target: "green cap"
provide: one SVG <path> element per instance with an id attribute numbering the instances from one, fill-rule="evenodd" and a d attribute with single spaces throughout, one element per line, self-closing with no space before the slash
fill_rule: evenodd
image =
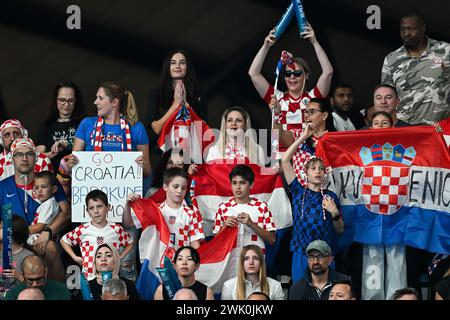
<path id="1" fill-rule="evenodd" d="M 315 240 L 310 243 L 309 244 L 306 249 L 306 253 L 307 253 L 312 250 L 316 250 L 325 255 L 331 255 L 331 249 L 330 247 L 325 241 L 321 240 Z"/>

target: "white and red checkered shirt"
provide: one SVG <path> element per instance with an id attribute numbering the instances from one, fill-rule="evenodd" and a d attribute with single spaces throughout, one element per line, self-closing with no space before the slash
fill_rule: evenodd
<path id="1" fill-rule="evenodd" d="M 312 98 L 323 98 L 323 97 L 318 88 L 314 87 L 313 89 L 308 92 L 303 93 L 303 95 L 296 99 L 288 93 L 284 93 L 278 90 L 277 90 L 275 95 L 280 104 L 281 108 L 280 122 L 284 130 L 303 130 L 305 125 L 305 115 L 306 107 Z M 264 97 L 265 102 L 268 104 L 270 103 L 271 97 L 274 93 L 274 87 L 270 85 Z"/>
<path id="2" fill-rule="evenodd" d="M 178 209 L 171 208 L 164 202 L 159 205 L 170 232 L 170 241 L 176 251 L 180 247 L 185 246 L 189 246 L 192 241 L 204 239 L 204 234 L 202 224 L 202 218 L 198 209 L 194 206 L 192 208 L 184 204 Z"/>
<path id="3" fill-rule="evenodd" d="M 4 151 L 0 156 L 0 181 L 5 179 L 13 175 L 14 175 L 14 165 L 12 161 L 11 154 Z M 50 159 L 43 153 L 38 153 L 38 154 L 34 168 L 34 172 L 49 171 L 53 172 L 53 166 Z"/>
<path id="4" fill-rule="evenodd" d="M 227 202 L 221 203 L 216 214 L 215 225 L 213 230 L 213 234 L 217 234 L 219 232 L 228 216 L 236 216 L 242 212 L 249 214 L 252 221 L 257 223 L 259 227 L 267 231 L 274 231 L 276 230 L 271 213 L 266 203 L 255 198 L 251 198 L 249 203 L 245 204 L 238 204 L 233 197 Z M 247 226 L 241 224 L 240 226 L 238 242 L 243 246 L 250 244 L 255 244 L 264 249 L 265 247 L 264 242 L 257 234 L 254 230 Z"/>
<path id="5" fill-rule="evenodd" d="M 79 245 L 83 260 L 83 273 L 88 280 L 91 280 L 95 278 L 94 269 L 95 256 L 94 255 L 98 246 L 107 243 L 111 244 L 120 251 L 127 246 L 134 242 L 129 233 L 119 224 L 109 222 L 105 227 L 101 229 L 94 226 L 89 222 L 76 227 L 73 231 L 69 232 L 63 236 L 62 240 L 71 246 Z"/>

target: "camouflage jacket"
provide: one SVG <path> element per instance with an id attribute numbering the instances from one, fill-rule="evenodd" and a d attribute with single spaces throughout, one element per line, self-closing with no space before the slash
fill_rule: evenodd
<path id="1" fill-rule="evenodd" d="M 411 57 L 404 46 L 392 52 L 385 57 L 382 69 L 382 75 L 381 79 L 382 83 L 393 85 L 397 90 L 399 95 L 400 103 L 397 109 L 397 114 L 398 118 L 414 125 L 421 124 L 431 124 L 435 122 L 446 118 L 450 116 L 450 44 L 445 42 L 428 38 L 428 43 L 426 49 L 419 58 Z"/>

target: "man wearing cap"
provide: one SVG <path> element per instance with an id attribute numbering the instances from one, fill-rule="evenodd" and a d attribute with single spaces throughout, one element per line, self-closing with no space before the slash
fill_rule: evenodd
<path id="1" fill-rule="evenodd" d="M 2 123 L 0 127 L 0 143 L 4 149 L 0 156 L 0 181 L 10 176 L 14 175 L 14 167 L 11 154 L 10 153 L 12 144 L 14 140 L 21 138 L 28 138 L 28 132 L 17 119 L 10 119 Z M 45 154 L 37 152 L 36 160 L 34 166 L 34 172 L 49 171 L 53 172 L 53 167 L 49 158 Z"/>
<path id="2" fill-rule="evenodd" d="M 343 274 L 337 272 L 332 268 L 329 267 L 333 259 L 330 246 L 325 241 L 319 240 L 313 240 L 308 246 L 306 250 L 308 261 L 308 270 L 306 270 L 303 278 L 292 285 L 289 292 L 289 300 L 328 300 L 331 289 L 334 281 L 345 280 L 349 280 L 349 277 Z"/>
<path id="3" fill-rule="evenodd" d="M 32 140 L 28 138 L 16 139 L 10 144 L 10 152 L 14 168 L 14 175 L 0 181 L 0 208 L 4 205 L 10 203 L 12 206 L 12 213 L 22 217 L 29 225 L 33 222 L 36 211 L 40 204 L 33 196 L 34 176 L 34 170 L 36 159 L 36 149 Z M 65 228 L 70 219 L 70 207 L 61 185 L 57 184 L 58 188 L 55 197 L 60 207 L 60 211 L 51 224 L 42 231 L 34 246 L 35 251 L 43 256 L 49 266 L 49 277 L 56 280 L 64 280 L 64 268 L 60 259 L 57 247 L 54 241 L 49 241 L 53 235 Z"/>

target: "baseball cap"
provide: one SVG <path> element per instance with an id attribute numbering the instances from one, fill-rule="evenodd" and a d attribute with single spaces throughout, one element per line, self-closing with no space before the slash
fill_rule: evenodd
<path id="1" fill-rule="evenodd" d="M 316 250 L 323 254 L 328 255 L 332 254 L 331 253 L 331 249 L 329 245 L 324 241 L 322 240 L 315 240 L 310 243 L 309 244 L 306 249 L 306 253 L 307 253 L 312 250 Z"/>

